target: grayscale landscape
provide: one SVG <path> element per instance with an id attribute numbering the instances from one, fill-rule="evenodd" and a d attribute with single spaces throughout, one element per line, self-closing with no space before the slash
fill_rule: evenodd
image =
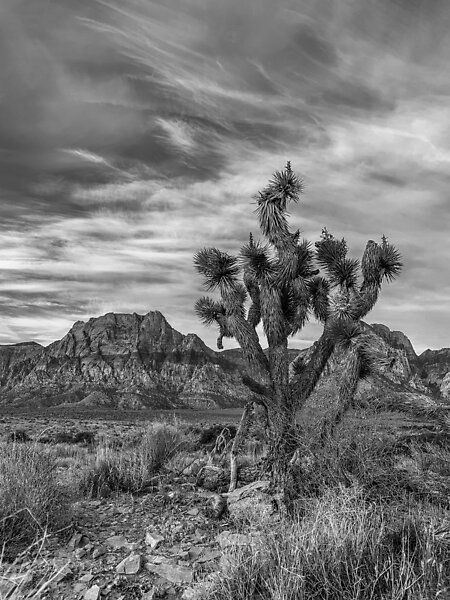
<path id="1" fill-rule="evenodd" d="M 0 600 L 442 600 L 450 598 L 450 262 L 448 184 L 450 180 L 449 110 L 450 6 L 443 0 L 295 1 L 110 0 L 3 0 L 0 9 Z"/>

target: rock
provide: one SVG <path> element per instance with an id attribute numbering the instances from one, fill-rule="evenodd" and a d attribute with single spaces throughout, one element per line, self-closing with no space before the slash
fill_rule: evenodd
<path id="1" fill-rule="evenodd" d="M 194 546 L 189 549 L 188 554 L 190 560 L 195 561 L 205 552 L 205 548 L 203 547 L 198 546 Z"/>
<path id="2" fill-rule="evenodd" d="M 97 585 L 93 585 L 92 587 L 87 590 L 86 591 L 84 595 L 84 600 L 98 600 L 98 599 L 100 595 L 100 587 Z"/>
<path id="3" fill-rule="evenodd" d="M 187 466 L 183 469 L 182 474 L 185 476 L 192 476 L 196 477 L 201 469 L 205 464 L 207 459 L 203 458 L 198 458 L 193 461 Z"/>
<path id="4" fill-rule="evenodd" d="M 129 575 L 138 573 L 141 567 L 141 556 L 137 554 L 132 554 L 121 561 L 116 567 L 116 572 L 120 574 L 125 574 Z"/>
<path id="5" fill-rule="evenodd" d="M 208 501 L 207 505 L 206 512 L 209 517 L 213 519 L 220 519 L 223 515 L 227 507 L 227 502 L 226 498 L 218 494 L 214 494 Z"/>
<path id="6" fill-rule="evenodd" d="M 229 485 L 229 472 L 222 468 L 214 465 L 205 465 L 199 472 L 196 479 L 197 486 L 212 491 L 216 491 L 223 492 L 227 490 Z"/>
<path id="7" fill-rule="evenodd" d="M 61 568 L 60 568 L 56 575 L 53 579 L 53 581 L 57 583 L 67 578 L 70 578 L 73 574 L 72 570 L 70 569 L 68 565 L 65 565 Z"/>
<path id="8" fill-rule="evenodd" d="M 81 548 L 83 535 L 80 533 L 75 533 L 71 538 L 68 544 L 69 548 L 75 549 L 79 547 Z"/>
<path id="9" fill-rule="evenodd" d="M 145 541 L 146 545 L 150 546 L 151 549 L 154 550 L 165 540 L 164 536 L 157 534 L 152 533 L 152 532 L 147 530 L 145 538 Z"/>
<path id="10" fill-rule="evenodd" d="M 197 560 L 197 562 L 201 564 L 204 563 L 213 561 L 218 559 L 221 557 L 222 553 L 221 551 L 209 549 L 204 552 Z"/>
<path id="11" fill-rule="evenodd" d="M 189 509 L 186 514 L 188 514 L 190 516 L 197 516 L 199 513 L 199 509 L 195 507 L 196 508 Z"/>
<path id="12" fill-rule="evenodd" d="M 222 532 L 216 536 L 216 540 L 222 549 L 227 549 L 233 547 L 250 545 L 252 539 L 249 535 L 238 533 L 233 533 L 227 530 Z"/>
<path id="13" fill-rule="evenodd" d="M 105 543 L 109 546 L 113 548 L 119 549 L 122 548 L 129 548 L 129 543 L 125 537 L 120 535 L 116 535 L 110 537 L 105 540 Z"/>
<path id="14" fill-rule="evenodd" d="M 100 546 L 95 549 L 94 550 L 92 554 L 93 559 L 96 559 L 104 555 L 106 552 L 107 551 L 105 547 L 104 546 Z"/>
<path id="15" fill-rule="evenodd" d="M 176 584 L 191 583 L 193 579 L 193 570 L 188 567 L 173 565 L 165 564 L 157 565 L 148 563 L 146 566 L 147 570 L 160 576 L 172 583 Z"/>
<path id="16" fill-rule="evenodd" d="M 79 578 L 80 583 L 81 582 L 88 583 L 93 579 L 93 574 L 90 572 L 89 572 Z"/>
<path id="17" fill-rule="evenodd" d="M 196 600 L 199 598 L 199 594 L 196 590 L 196 589 L 192 587 L 187 587 L 183 592 L 182 597 L 181 595 L 181 600 Z"/>
<path id="18" fill-rule="evenodd" d="M 238 520 L 260 520 L 274 513 L 272 498 L 269 493 L 270 481 L 255 481 L 228 494 L 227 505 L 230 516 Z"/>

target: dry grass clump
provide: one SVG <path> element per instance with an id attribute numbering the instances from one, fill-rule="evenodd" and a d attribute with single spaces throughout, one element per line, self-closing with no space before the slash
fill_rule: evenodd
<path id="1" fill-rule="evenodd" d="M 428 500 L 443 506 L 450 506 L 449 450 L 429 443 L 419 444 L 413 442 L 403 443 L 389 437 L 363 435 L 353 432 L 354 434 L 337 439 L 330 440 L 326 446 L 311 452 L 306 451 L 297 465 L 296 474 L 296 488 L 295 492 L 297 496 L 319 496 L 332 486 L 357 484 L 363 487 L 367 496 L 373 500 L 390 502 L 394 499 L 401 503 L 406 495 L 413 495 L 424 500 Z"/>
<path id="2" fill-rule="evenodd" d="M 57 482 L 55 461 L 35 444 L 23 444 L 9 443 L 1 446 L 0 451 L 0 547 L 4 547 L 7 554 L 14 554 L 16 549 L 33 542 L 38 537 L 47 529 L 54 531 L 63 527 L 69 522 L 70 514 L 68 501 Z"/>
<path id="3" fill-rule="evenodd" d="M 406 514 L 393 510 L 387 511 L 379 504 L 367 501 L 359 487 L 347 488 L 328 489 L 322 497 L 304 501 L 297 519 L 283 521 L 275 528 L 265 527 L 260 536 L 253 537 L 249 546 L 239 548 L 229 554 L 219 577 L 206 596 L 212 600 L 309 600 L 314 598 L 322 600 L 390 600 L 394 599 L 427 600 L 446 597 L 450 590 L 450 559 L 448 542 L 442 535 L 442 522 L 437 514 L 425 523 L 419 509 Z"/>
<path id="4" fill-rule="evenodd" d="M 42 537 L 25 549 L 14 561 L 7 563 L 3 561 L 4 556 L 0 556 L 0 599 L 21 600 L 21 599 L 34 600 L 42 599 L 42 594 L 47 591 L 49 587 L 57 581 L 67 573 L 69 569 L 69 562 L 56 564 L 52 561 L 45 560 L 42 552 L 47 540 L 47 535 L 45 532 Z M 32 559 L 24 562 L 21 560 L 23 556 L 32 557 Z"/>
<path id="5" fill-rule="evenodd" d="M 180 427 L 176 424 L 160 423 L 150 423 L 144 431 L 138 443 L 127 449 L 117 449 L 102 445 L 98 447 L 94 466 L 86 471 L 80 483 L 80 488 L 83 494 L 92 497 L 105 497 L 114 492 L 122 492 L 139 493 L 145 491 L 151 482 L 151 478 L 172 458 L 188 444 L 188 440 L 184 438 Z"/>

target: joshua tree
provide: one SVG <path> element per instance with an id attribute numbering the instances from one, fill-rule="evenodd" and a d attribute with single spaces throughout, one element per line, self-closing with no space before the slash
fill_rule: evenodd
<path id="1" fill-rule="evenodd" d="M 277 171 L 264 189 L 258 193 L 256 210 L 263 241 L 255 240 L 251 233 L 248 243 L 242 247 L 239 256 L 232 256 L 215 248 L 205 248 L 197 252 L 194 259 L 195 266 L 204 279 L 206 290 L 219 292 L 220 298 L 201 297 L 195 305 L 196 312 L 205 325 L 217 324 L 219 328 L 217 346 L 221 350 L 223 337 L 235 338 L 240 345 L 249 369 L 243 380 L 253 393 L 253 399 L 265 408 L 268 423 L 269 449 L 267 463 L 275 489 L 285 495 L 290 468 L 299 440 L 299 427 L 296 423 L 296 413 L 311 395 L 337 343 L 348 349 L 347 366 L 340 390 L 338 408 L 325 420 L 323 434 L 331 432 L 351 402 L 358 380 L 366 372 L 372 358 L 361 321 L 376 303 L 383 280 L 392 280 L 399 274 L 402 264 L 399 252 L 383 237 L 380 244 L 368 240 L 361 261 L 347 256 L 348 251 L 345 239 L 335 239 L 325 228 L 314 250 L 309 242 L 300 238 L 300 231 L 290 231 L 287 210 L 290 202 L 297 203 L 303 190 L 302 182 L 288 163 L 282 171 Z M 323 331 L 306 361 L 296 360 L 294 373 L 289 376 L 288 338 L 302 329 L 311 314 L 323 324 Z M 263 352 L 256 329 L 261 321 L 267 339 L 269 351 Z M 324 269 L 322 275 L 317 267 Z"/>

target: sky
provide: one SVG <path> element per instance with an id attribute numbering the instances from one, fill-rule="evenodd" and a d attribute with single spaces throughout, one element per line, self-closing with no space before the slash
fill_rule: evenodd
<path id="1" fill-rule="evenodd" d="M 113 311 L 142 313 L 159 309 L 179 332 L 196 332 L 212 347 L 217 334 L 196 321 L 192 304 L 205 292 L 193 267 L 192 254 L 201 247 L 214 246 L 236 254 L 251 230 L 257 235 L 253 196 L 288 159 L 304 180 L 305 192 L 300 205 L 292 207 L 291 224 L 312 241 L 317 240 L 323 227 L 348 241 L 351 256 L 360 256 L 368 239 L 379 240 L 384 233 L 402 252 L 405 265 L 401 278 L 383 289 L 379 302 L 367 320 L 406 332 L 418 352 L 450 345 L 450 109 L 450 3 L 446 0 L 251 0 L 121 0 L 116 3 L 91 0 L 2 0 L 0 4 L 0 344 L 34 340 L 45 345 L 63 336 L 74 322 Z M 305 347 L 320 335 L 320 326 L 312 321 L 290 344 L 294 347 Z"/>

